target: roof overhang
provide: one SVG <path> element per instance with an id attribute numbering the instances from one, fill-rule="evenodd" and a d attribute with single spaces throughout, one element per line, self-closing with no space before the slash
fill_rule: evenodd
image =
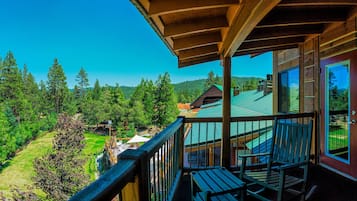
<path id="1" fill-rule="evenodd" d="M 325 30 L 337 23 L 342 23 L 356 14 L 357 0 L 130 0 L 138 9 L 168 47 L 178 58 L 178 66 L 182 67 L 210 61 L 218 60 L 222 57 L 229 57 L 250 54 L 257 55 L 269 51 L 295 48 L 313 35 L 320 34 Z"/>

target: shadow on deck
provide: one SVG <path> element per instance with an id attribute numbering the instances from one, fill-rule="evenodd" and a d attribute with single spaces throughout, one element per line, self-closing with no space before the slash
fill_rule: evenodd
<path id="1" fill-rule="evenodd" d="M 319 166 L 311 166 L 309 173 L 308 188 L 308 192 L 313 186 L 317 186 L 316 187 L 308 201 L 357 201 L 357 182 L 354 182 L 323 168 Z M 191 199 L 190 176 L 187 174 L 183 176 L 183 177 L 176 193 L 174 201 L 190 201 Z M 252 201 L 256 199 L 254 199 L 248 196 L 248 201 Z"/>

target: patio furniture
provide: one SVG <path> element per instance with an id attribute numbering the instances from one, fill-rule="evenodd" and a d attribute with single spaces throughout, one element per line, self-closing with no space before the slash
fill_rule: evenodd
<path id="1" fill-rule="evenodd" d="M 243 201 L 245 197 L 246 191 L 246 187 L 245 183 L 241 181 L 241 180 L 226 169 L 222 167 L 218 167 L 220 168 L 215 168 L 203 170 L 195 171 L 191 172 L 191 184 L 192 196 L 193 200 L 198 201 L 207 201 L 205 200 L 219 201 L 238 200 L 230 193 L 240 194 L 240 198 L 239 200 Z M 199 191 L 194 196 L 194 184 L 198 187 Z"/>
<path id="2" fill-rule="evenodd" d="M 260 194 L 260 193 L 267 189 L 269 189 L 277 192 L 277 200 L 279 201 L 283 200 L 283 196 L 284 192 L 289 192 L 295 196 L 301 196 L 301 200 L 305 200 L 305 190 L 307 178 L 311 144 L 312 128 L 312 119 L 306 124 L 285 120 L 279 120 L 275 119 L 275 123 L 273 129 L 272 144 L 270 153 L 264 153 L 244 155 L 238 156 L 243 159 L 240 171 L 240 179 L 247 181 L 248 191 L 247 189 L 248 194 L 260 200 L 270 200 Z M 260 157 L 262 156 L 269 157 L 266 168 L 263 168 L 255 170 L 247 170 L 246 164 L 247 158 L 254 157 Z M 257 189 L 248 188 L 256 184 L 262 188 Z M 303 169 L 303 175 L 298 175 L 299 171 L 295 171 L 294 170 Z M 292 173 L 292 170 L 295 176 L 286 174 L 288 173 Z"/>

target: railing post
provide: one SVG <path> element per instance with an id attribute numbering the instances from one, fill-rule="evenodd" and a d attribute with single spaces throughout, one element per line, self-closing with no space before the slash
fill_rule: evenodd
<path id="1" fill-rule="evenodd" d="M 136 161 L 136 171 L 137 173 L 135 177 L 136 177 L 134 182 L 135 182 L 138 187 L 139 188 L 132 188 L 122 189 L 131 191 L 131 189 L 136 189 L 139 191 L 137 192 L 125 192 L 126 194 L 131 195 L 131 199 L 129 200 L 136 200 L 135 198 L 135 194 L 138 195 L 140 201 L 150 200 L 149 199 L 149 193 L 148 191 L 149 187 L 149 183 L 148 160 L 146 151 L 145 151 L 138 149 L 134 150 L 130 149 L 128 149 L 118 156 L 118 161 L 121 160 L 126 160 L 130 159 Z"/>
<path id="2" fill-rule="evenodd" d="M 231 107 L 231 58 L 229 57 L 224 57 L 223 60 L 223 98 L 222 125 L 221 158 L 221 166 L 228 168 L 230 168 L 231 161 L 230 150 L 230 129 Z"/>
<path id="3" fill-rule="evenodd" d="M 179 169 L 181 169 L 181 171 L 184 167 L 184 150 L 185 152 L 184 145 L 184 137 L 185 129 L 184 131 L 185 123 L 185 118 L 184 116 L 180 116 L 177 118 L 181 118 L 183 119 L 182 123 L 183 122 L 180 128 L 179 133 L 179 137 L 178 135 L 179 139 L 178 138 L 179 142 L 178 143 L 179 147 L 178 145 L 179 153 L 179 159 L 178 157 L 179 163 Z"/>

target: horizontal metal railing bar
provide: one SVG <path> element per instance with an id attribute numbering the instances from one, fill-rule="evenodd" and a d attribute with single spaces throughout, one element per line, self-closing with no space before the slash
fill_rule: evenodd
<path id="1" fill-rule="evenodd" d="M 220 137 L 218 140 L 218 138 L 214 140 L 209 140 L 202 142 L 190 145 L 184 145 L 184 148 L 186 148 L 200 146 L 204 145 L 207 146 L 214 144 L 221 141 Z M 238 135 L 230 136 L 230 139 L 234 139 L 238 137 L 242 137 L 252 135 L 252 133 L 256 133 L 258 132 L 265 131 L 272 128 L 272 126 L 267 126 L 267 127 L 259 129 L 249 131 L 249 133 L 240 134 Z"/>
<path id="2" fill-rule="evenodd" d="M 178 117 L 176 121 L 175 122 L 171 124 L 157 135 L 152 138 L 147 142 L 141 146 L 138 150 L 140 150 L 144 151 L 150 156 L 151 156 L 156 152 L 158 151 L 163 144 L 179 130 L 182 125 L 184 121 L 184 117 Z"/>
<path id="3" fill-rule="evenodd" d="M 84 189 L 79 192 L 69 199 L 69 201 L 92 201 L 109 200 L 113 199 L 128 182 L 132 181 L 136 173 L 135 171 L 136 167 L 136 160 L 121 160 L 103 175 Z"/>
<path id="4" fill-rule="evenodd" d="M 309 113 L 305 113 L 289 114 L 282 114 L 272 115 L 252 116 L 232 117 L 230 119 L 231 122 L 242 121 L 249 121 L 268 120 L 274 120 L 275 118 L 279 119 L 294 118 L 313 117 L 314 117 L 315 113 L 313 112 Z M 218 117 L 211 117 L 207 118 L 185 118 L 185 123 L 192 123 L 211 122 L 222 122 L 222 118 Z"/>
<path id="5" fill-rule="evenodd" d="M 195 123 L 210 122 L 222 122 L 222 118 L 220 117 L 215 117 L 203 118 L 197 117 L 199 118 L 194 117 L 196 118 L 189 117 L 191 118 L 185 118 L 185 123 Z"/>

